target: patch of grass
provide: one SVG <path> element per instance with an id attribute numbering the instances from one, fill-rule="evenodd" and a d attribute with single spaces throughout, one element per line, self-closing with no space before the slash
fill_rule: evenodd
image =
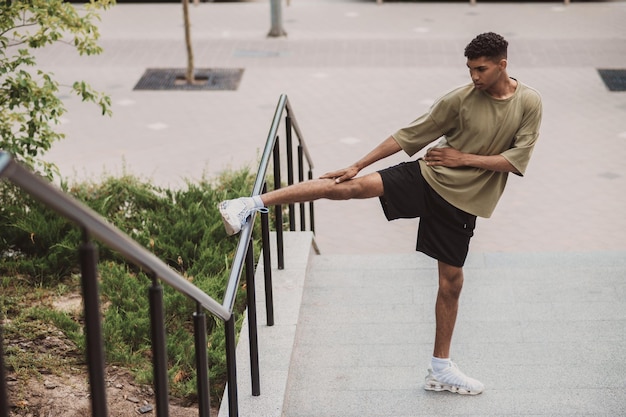
<path id="1" fill-rule="evenodd" d="M 84 347 L 82 328 L 74 321 L 64 313 L 42 306 L 27 307 L 13 318 L 5 321 L 4 329 L 5 349 L 7 368 L 22 378 L 36 376 L 43 374 L 52 373 L 60 375 L 67 371 L 68 367 L 82 362 L 81 351 Z"/>
<path id="2" fill-rule="evenodd" d="M 85 344 L 82 325 L 82 313 L 59 311 L 54 308 L 52 299 L 79 291 L 77 250 L 81 237 L 80 229 L 7 184 L 0 184 L 0 290 L 0 317 L 4 322 L 7 365 L 15 374 L 29 369 L 36 373 L 46 367 L 54 367 L 59 373 L 83 359 Z M 128 175 L 118 178 L 108 177 L 97 183 L 92 181 L 61 186 L 69 193 L 89 206 L 216 300 L 221 301 L 238 239 L 226 237 L 216 206 L 220 200 L 249 194 L 254 180 L 254 176 L 245 169 L 224 174 L 214 181 L 204 180 L 176 190 L 162 188 Z M 121 366 L 132 370 L 138 383 L 152 383 L 152 372 L 148 290 L 152 282 L 145 274 L 108 248 L 98 245 L 100 286 L 107 363 Z M 193 402 L 196 388 L 192 313 L 197 309 L 193 302 L 163 283 L 171 394 Z M 208 352 L 213 400 L 219 402 L 224 386 L 226 373 L 223 323 L 207 313 Z M 52 359 L 46 353 L 29 350 L 28 342 L 51 336 L 63 336 L 64 346 L 51 346 L 65 353 Z M 235 312 L 238 328 L 241 324 L 245 307 L 245 289 L 242 285 L 236 300 Z"/>

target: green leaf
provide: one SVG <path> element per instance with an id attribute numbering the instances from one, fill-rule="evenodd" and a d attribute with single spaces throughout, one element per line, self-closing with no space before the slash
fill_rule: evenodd
<path id="1" fill-rule="evenodd" d="M 46 151 L 50 149 L 53 143 L 63 138 L 63 134 L 54 130 L 51 126 L 59 125 L 59 120 L 65 109 L 58 95 L 60 86 L 54 79 L 52 74 L 37 69 L 35 76 L 27 67 L 38 67 L 32 50 L 60 42 L 74 48 L 82 55 L 100 54 L 103 50 L 97 43 L 99 32 L 95 22 L 99 21 L 98 12 L 115 4 L 115 0 L 93 0 L 79 9 L 64 0 L 31 0 L 27 1 L 0 1 L 0 148 L 11 153 L 14 157 L 50 178 L 57 173 L 56 167 L 42 159 Z M 111 115 L 111 102 L 108 96 L 94 90 L 84 81 L 77 81 L 69 88 L 86 101 L 96 104 L 103 115 Z"/>

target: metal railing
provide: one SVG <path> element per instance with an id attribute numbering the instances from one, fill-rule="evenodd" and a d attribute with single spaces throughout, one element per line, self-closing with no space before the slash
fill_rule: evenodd
<path id="1" fill-rule="evenodd" d="M 196 310 L 193 314 L 199 416 L 209 416 L 209 386 L 205 310 L 225 322 L 229 417 L 238 417 L 237 391 L 235 319 L 233 309 L 240 278 L 245 264 L 247 287 L 248 325 L 250 336 L 252 395 L 260 395 L 254 276 L 254 257 L 252 245 L 252 233 L 254 217 L 243 227 L 236 251 L 228 284 L 221 304 L 196 287 L 149 251 L 109 223 L 97 213 L 18 163 L 6 152 L 0 151 L 0 176 L 5 178 L 47 206 L 78 225 L 84 234 L 79 249 L 85 321 L 86 346 L 93 417 L 107 417 L 105 373 L 105 360 L 100 317 L 100 303 L 97 276 L 97 249 L 91 240 L 92 236 L 103 243 L 146 272 L 153 281 L 149 291 L 156 413 L 158 417 L 165 417 L 169 415 L 166 343 L 162 281 L 196 302 Z M 304 157 L 308 165 L 308 178 L 312 177 L 312 163 L 286 95 L 282 95 L 279 100 L 251 195 L 257 195 L 267 188 L 266 179 L 271 157 L 274 165 L 274 188 L 280 188 L 281 166 L 278 131 L 282 123 L 281 118 L 285 115 L 284 123 L 286 130 L 288 184 L 293 183 L 292 133 L 297 133 L 299 178 L 303 179 Z M 269 243 L 269 216 L 263 213 L 261 224 L 268 327 L 274 324 Z M 2 340 L 2 329 L 0 325 L 0 417 L 8 417 L 8 403 Z M 276 227 L 278 267 L 283 269 L 282 227 Z M 295 230 L 294 208 L 292 204 L 289 208 L 290 230 Z M 275 209 L 277 225 L 282 226 L 282 207 Z M 313 205 L 310 204 L 310 230 L 314 230 Z M 301 230 L 305 230 L 304 205 L 301 205 Z"/>
<path id="2" fill-rule="evenodd" d="M 279 99 L 261 158 L 251 196 L 258 195 L 267 190 L 268 167 L 272 161 L 274 189 L 281 188 L 281 168 L 280 143 L 278 133 L 284 119 L 286 154 L 287 185 L 294 184 L 294 175 L 293 132 L 297 136 L 297 159 L 299 180 L 303 181 L 305 159 L 308 166 L 307 177 L 312 178 L 313 163 L 287 97 L 284 93 Z M 255 275 L 252 245 L 252 234 L 256 213 L 254 211 L 251 218 L 242 228 L 232 267 L 223 305 L 232 310 L 240 277 L 245 263 L 246 279 L 246 289 L 255 288 L 254 275 Z M 247 291 L 248 321 L 250 352 L 252 396 L 260 396 L 257 325 L 254 291 Z M 274 325 L 269 223 L 269 213 L 261 213 L 262 246 L 266 304 L 267 326 Z M 277 265 L 278 269 L 284 269 L 283 220 L 282 206 L 277 205 L 274 210 L 276 229 Z M 236 365 L 234 359 L 227 362 L 228 382 L 229 416 L 237 415 L 232 407 L 236 407 L 237 399 L 236 383 L 230 383 L 236 380 Z M 288 205 L 289 230 L 296 231 L 295 204 Z M 306 230 L 306 216 L 305 203 L 300 203 L 300 231 Z M 314 231 L 314 204 L 309 202 L 309 230 Z M 234 323 L 228 323 L 227 343 L 233 343 L 234 333 Z"/>

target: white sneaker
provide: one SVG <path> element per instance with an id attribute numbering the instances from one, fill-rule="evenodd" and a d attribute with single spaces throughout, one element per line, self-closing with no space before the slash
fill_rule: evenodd
<path id="1" fill-rule="evenodd" d="M 484 385 L 479 381 L 467 376 L 459 370 L 458 366 L 454 363 L 450 362 L 450 366 L 443 371 L 435 374 L 432 369 L 428 369 L 428 374 L 425 379 L 424 389 L 432 391 L 442 391 L 446 390 L 455 393 L 466 395 L 477 395 L 484 391 Z"/>
<path id="2" fill-rule="evenodd" d="M 246 204 L 247 199 L 244 196 L 236 199 L 223 201 L 217 205 L 221 214 L 227 235 L 233 235 L 241 231 L 251 214 L 255 211 L 259 211 L 265 213 L 269 212 L 266 207 L 256 207 Z"/>

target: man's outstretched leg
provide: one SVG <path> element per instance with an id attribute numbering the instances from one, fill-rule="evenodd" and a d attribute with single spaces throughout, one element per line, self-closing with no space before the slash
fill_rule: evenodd
<path id="1" fill-rule="evenodd" d="M 450 347 L 458 310 L 458 304 L 464 280 L 462 268 L 449 265 L 439 260 L 439 287 L 436 304 L 436 329 L 435 342 L 431 367 L 426 378 L 425 390 L 441 391 L 446 390 L 462 394 L 476 395 L 481 393 L 484 389 L 483 384 L 478 381 L 463 374 L 450 359 Z"/>
<path id="2" fill-rule="evenodd" d="M 227 232 L 230 236 L 239 232 L 253 211 L 265 211 L 266 207 L 281 204 L 289 204 L 307 202 L 324 198 L 334 200 L 360 199 L 378 197 L 382 195 L 384 190 L 382 180 L 379 173 L 375 172 L 364 176 L 338 183 L 333 178 L 316 179 L 303 182 L 275 190 L 259 196 L 249 197 L 242 197 L 237 199 L 222 201 L 218 206 Z"/>

